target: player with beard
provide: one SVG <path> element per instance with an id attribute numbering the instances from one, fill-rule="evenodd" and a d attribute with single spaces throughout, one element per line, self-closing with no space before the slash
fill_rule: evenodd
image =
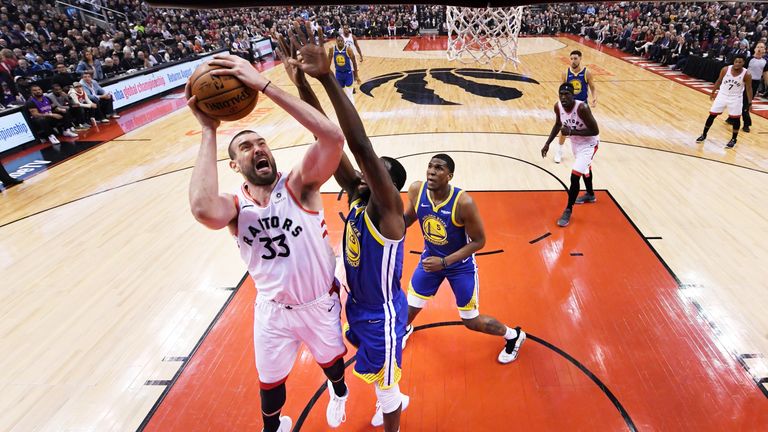
<path id="1" fill-rule="evenodd" d="M 408 193 L 409 204 L 404 215 L 406 226 L 419 221 L 424 239 L 424 249 L 419 263 L 412 276 L 408 292 L 408 325 L 406 339 L 414 332 L 411 323 L 436 293 L 443 280 L 447 279 L 454 294 L 461 319 L 465 327 L 471 330 L 504 338 L 505 345 L 497 357 L 499 363 L 506 364 L 515 360 L 526 336 L 520 327 L 510 328 L 495 318 L 479 313 L 479 279 L 474 254 L 485 246 L 485 232 L 478 208 L 471 197 L 464 191 L 450 184 L 454 174 L 455 164 L 452 158 L 445 154 L 435 154 L 427 166 L 427 182 L 417 181 L 410 186 Z"/>
<path id="2" fill-rule="evenodd" d="M 228 148 L 230 168 L 243 176 L 244 182 L 234 194 L 220 193 L 218 185 L 216 130 L 221 123 L 198 110 L 187 86 L 188 105 L 202 127 L 202 142 L 192 174 L 189 194 L 191 210 L 196 220 L 211 229 L 227 228 L 236 239 L 240 252 L 258 291 L 254 309 L 254 342 L 256 365 L 260 383 L 261 407 L 265 432 L 290 431 L 292 422 L 288 416 L 280 416 L 286 397 L 285 383 L 303 341 L 327 376 L 331 395 L 325 416 L 330 427 L 338 427 L 344 420 L 348 390 L 344 380 L 344 355 L 347 351 L 341 334 L 339 285 L 334 276 L 335 258 L 328 236 L 319 189 L 330 177 L 339 165 L 344 139 L 341 129 L 312 107 L 274 85 L 242 58 L 231 55 L 217 55 L 212 64 L 224 67 L 213 71 L 217 75 L 233 75 L 249 87 L 263 93 L 317 137 L 298 165 L 285 174 L 279 171 L 265 138 L 250 129 L 233 136 Z"/>
<path id="3" fill-rule="evenodd" d="M 403 203 L 399 192 L 406 180 L 406 171 L 396 159 L 377 156 L 366 133 L 362 122 L 353 105 L 330 72 L 331 54 L 314 45 L 300 40 L 304 32 L 293 32 L 290 37 L 294 47 L 304 45 L 300 50 L 301 62 L 295 59 L 295 50 L 288 47 L 282 37 L 278 35 L 279 52 L 289 76 L 297 87 L 301 98 L 322 111 L 319 101 L 305 77 L 304 72 L 318 80 L 325 89 L 333 105 L 350 149 L 362 172 L 355 170 L 346 155 L 342 155 L 340 163 L 334 175 L 340 186 L 347 191 L 350 208 L 346 221 L 343 248 L 345 279 L 349 294 L 346 304 L 346 313 L 349 327 L 346 331 L 347 339 L 358 348 L 353 373 L 369 384 L 373 384 L 377 399 L 376 410 L 371 422 L 374 427 L 383 425 L 386 432 L 399 431 L 401 411 L 408 406 L 409 398 L 400 392 L 399 383 L 402 372 L 402 340 L 404 336 L 407 316 L 407 301 L 400 285 L 402 273 L 404 236 Z M 322 31 L 318 37 L 322 42 Z"/>

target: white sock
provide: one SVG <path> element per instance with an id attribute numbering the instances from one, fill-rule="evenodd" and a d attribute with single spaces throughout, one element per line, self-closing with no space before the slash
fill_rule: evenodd
<path id="1" fill-rule="evenodd" d="M 506 328 L 506 332 L 504 336 L 505 339 L 510 340 L 516 338 L 518 334 L 518 332 L 514 329 L 507 327 Z"/>

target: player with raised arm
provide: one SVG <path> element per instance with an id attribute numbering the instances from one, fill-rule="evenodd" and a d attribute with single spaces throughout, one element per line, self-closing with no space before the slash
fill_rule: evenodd
<path id="1" fill-rule="evenodd" d="M 357 172 L 344 154 L 335 173 L 336 180 L 348 194 L 350 209 L 347 217 L 342 251 L 349 295 L 345 306 L 349 327 L 346 333 L 348 340 L 358 348 L 354 370 L 355 375 L 374 386 L 378 402 L 372 421 L 373 426 L 384 425 L 385 432 L 399 431 L 401 411 L 408 405 L 409 399 L 399 391 L 399 383 L 402 371 L 402 339 L 405 334 L 407 303 L 400 285 L 402 271 L 404 234 L 403 205 L 399 191 L 406 182 L 405 168 L 395 159 L 376 156 L 359 115 L 330 72 L 330 57 L 322 50 L 311 44 L 300 47 L 301 61 L 289 57 L 285 53 L 295 54 L 295 49 L 287 47 L 280 37 L 281 52 L 289 75 L 296 85 L 303 100 L 320 109 L 319 101 L 304 77 L 304 73 L 317 79 L 325 89 L 333 105 L 350 149 L 362 172 Z M 290 38 L 294 46 L 302 44 L 299 33 L 293 33 Z"/>
<path id="2" fill-rule="evenodd" d="M 245 60 L 232 55 L 217 55 L 212 64 L 224 67 L 211 72 L 217 75 L 233 75 L 250 88 L 260 91 L 316 136 L 316 142 L 310 146 L 299 164 L 287 173 L 279 172 L 266 139 L 253 130 L 244 130 L 235 135 L 228 145 L 230 169 L 242 175 L 244 182 L 234 194 L 220 193 L 218 184 L 216 131 L 220 124 L 197 109 L 187 86 L 188 105 L 202 127 L 202 141 L 190 184 L 189 197 L 192 214 L 202 225 L 217 230 L 227 227 L 235 239 L 258 292 L 254 309 L 254 342 L 256 365 L 260 383 L 261 407 L 265 432 L 290 431 L 292 422 L 288 416 L 280 416 L 286 397 L 285 383 L 302 343 L 306 344 L 328 378 L 332 396 L 325 414 L 330 427 L 337 427 L 344 419 L 348 390 L 344 380 L 344 355 L 346 351 L 341 331 L 339 285 L 334 276 L 335 258 L 329 241 L 319 189 L 336 170 L 343 151 L 344 138 L 341 129 L 312 107 L 274 85 Z"/>

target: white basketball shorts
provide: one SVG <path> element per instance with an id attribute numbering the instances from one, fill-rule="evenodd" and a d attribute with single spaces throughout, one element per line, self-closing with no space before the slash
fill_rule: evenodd
<path id="1" fill-rule="evenodd" d="M 278 386 L 286 380 L 293 366 L 302 342 L 306 345 L 317 363 L 324 368 L 330 366 L 347 352 L 342 336 L 341 319 L 341 305 L 338 293 L 325 294 L 313 301 L 302 305 L 286 305 L 272 301 L 256 301 L 254 308 L 254 342 L 256 365 L 261 388 L 270 389 Z"/>
<path id="2" fill-rule="evenodd" d="M 572 168 L 573 172 L 579 175 L 589 175 L 592 161 L 598 148 L 599 142 L 587 144 L 588 143 L 575 143 L 573 139 L 571 139 L 572 147 L 575 160 Z"/>
<path id="3" fill-rule="evenodd" d="M 743 103 L 743 99 L 741 95 L 737 97 L 718 94 L 715 99 L 710 109 L 710 113 L 713 115 L 719 115 L 727 108 L 729 117 L 734 118 L 740 117 L 742 113 Z"/>

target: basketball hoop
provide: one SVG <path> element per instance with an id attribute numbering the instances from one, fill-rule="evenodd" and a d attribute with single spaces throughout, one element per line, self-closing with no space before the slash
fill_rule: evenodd
<path id="1" fill-rule="evenodd" d="M 496 72 L 502 71 L 508 62 L 512 62 L 516 68 L 519 61 L 517 54 L 517 45 L 523 11 L 523 7 L 497 7 L 477 8 L 453 6 L 448 5 L 446 17 L 448 30 L 448 37 L 447 56 L 450 61 L 457 60 L 463 63 L 476 63 L 489 66 Z M 494 61 L 498 57 L 501 61 Z"/>

